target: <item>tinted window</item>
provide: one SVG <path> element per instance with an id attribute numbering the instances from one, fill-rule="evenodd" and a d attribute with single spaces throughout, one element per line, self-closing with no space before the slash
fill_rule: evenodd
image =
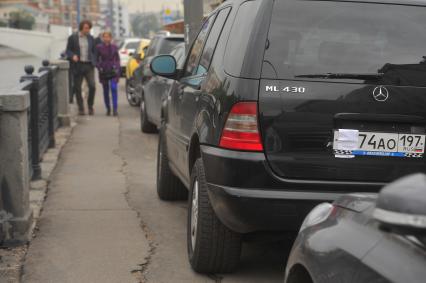
<path id="1" fill-rule="evenodd" d="M 184 39 L 182 38 L 165 38 L 165 39 L 161 41 L 160 47 L 158 53 L 156 54 L 170 54 L 170 53 L 173 49 L 175 47 L 180 43 L 184 41 Z"/>
<path id="2" fill-rule="evenodd" d="M 220 11 L 210 32 L 209 36 L 207 40 L 197 69 L 196 74 L 201 74 L 205 73 L 209 69 L 210 65 L 216 46 L 218 40 L 226 20 L 230 10 L 230 8 L 228 8 Z"/>
<path id="3" fill-rule="evenodd" d="M 178 45 L 171 53 L 171 55 L 175 57 L 177 64 L 177 68 L 180 69 L 181 69 L 184 63 L 185 56 L 184 51 L 184 45 Z"/>
<path id="4" fill-rule="evenodd" d="M 274 6 L 269 34 L 269 46 L 265 54 L 265 60 L 269 61 L 273 66 L 268 73 L 262 74 L 263 77 L 296 78 L 301 75 L 331 73 L 384 73 L 384 83 L 401 85 L 426 84 L 425 76 L 426 64 L 420 64 L 426 54 L 425 50 L 426 36 L 424 29 L 426 25 L 426 8 L 399 5 L 313 1 L 276 1 Z"/>
<path id="5" fill-rule="evenodd" d="M 193 74 L 197 65 L 200 54 L 202 51 L 203 46 L 211 26 L 215 18 L 215 15 L 213 15 L 204 22 L 200 31 L 192 47 L 191 52 L 188 59 L 185 75 L 189 75 Z"/>
<path id="6" fill-rule="evenodd" d="M 154 56 L 155 55 L 155 51 L 157 48 L 157 46 L 159 41 L 158 37 L 154 37 L 150 44 L 148 48 L 148 51 L 146 57 Z"/>
<path id="7" fill-rule="evenodd" d="M 243 3 L 239 8 L 234 22 L 232 28 L 227 46 L 227 50 L 225 56 L 225 68 L 227 72 L 235 76 L 240 76 L 241 69 L 244 59 L 250 38 L 254 25 L 256 21 L 256 16 L 259 10 L 260 4 L 261 6 L 261 1 L 249 1 Z"/>
<path id="8" fill-rule="evenodd" d="M 136 41 L 138 42 L 130 42 L 126 44 L 126 49 L 133 49 L 135 50 L 139 47 L 140 43 L 141 42 Z"/>

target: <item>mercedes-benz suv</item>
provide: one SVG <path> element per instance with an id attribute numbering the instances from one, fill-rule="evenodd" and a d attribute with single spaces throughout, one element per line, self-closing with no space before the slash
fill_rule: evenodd
<path id="1" fill-rule="evenodd" d="M 243 234 L 256 231 L 275 230 L 297 230 L 306 214 L 319 202 L 334 200 L 346 192 L 376 192 L 385 184 L 407 174 L 426 170 L 424 154 L 426 126 L 426 80 L 425 47 L 426 5 L 424 1 L 406 0 L 360 1 L 237 0 L 227 1 L 206 18 L 189 52 L 183 70 L 177 70 L 175 60 L 170 56 L 158 56 L 150 64 L 155 73 L 176 80 L 163 104 L 158 156 L 158 195 L 165 200 L 185 198 L 189 188 L 188 227 L 188 252 L 192 267 L 198 272 L 224 272 L 233 270 L 238 262 Z"/>

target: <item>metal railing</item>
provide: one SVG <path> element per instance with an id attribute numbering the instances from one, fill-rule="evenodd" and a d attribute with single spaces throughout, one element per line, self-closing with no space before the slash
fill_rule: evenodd
<path id="1" fill-rule="evenodd" d="M 55 146 L 55 130 L 59 127 L 58 116 L 58 106 L 57 67 L 49 65 L 49 61 L 45 60 L 42 67 L 39 69 L 37 74 L 34 74 L 34 66 L 25 66 L 26 75 L 22 76 L 20 82 L 20 89 L 29 91 L 30 95 L 30 107 L 28 115 L 28 140 L 29 154 L 30 174 L 32 179 L 41 179 L 41 171 L 40 162 L 44 154 L 48 149 Z"/>

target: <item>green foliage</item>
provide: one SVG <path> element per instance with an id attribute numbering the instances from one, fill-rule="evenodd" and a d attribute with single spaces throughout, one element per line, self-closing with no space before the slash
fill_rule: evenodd
<path id="1" fill-rule="evenodd" d="M 161 26 L 158 18 L 157 15 L 153 14 L 136 14 L 131 21 L 132 28 L 135 35 L 136 36 L 140 37 L 149 38 L 151 32 L 156 32 L 160 30 Z"/>
<path id="2" fill-rule="evenodd" d="M 17 11 L 14 11 L 9 14 L 9 26 L 12 28 L 30 30 L 32 30 L 35 24 L 35 18 L 29 13 L 25 11 L 21 10 Z"/>

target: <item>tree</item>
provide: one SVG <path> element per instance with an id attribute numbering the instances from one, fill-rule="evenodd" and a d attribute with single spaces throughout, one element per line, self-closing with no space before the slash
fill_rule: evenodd
<path id="1" fill-rule="evenodd" d="M 150 34 L 150 33 L 159 31 L 161 27 L 158 19 L 157 15 L 153 14 L 136 14 L 131 21 L 132 28 L 135 35 L 136 36 L 140 37 L 149 38 Z"/>
<path id="2" fill-rule="evenodd" d="M 29 13 L 25 11 L 21 10 L 17 11 L 14 11 L 9 14 L 9 26 L 12 28 L 21 29 L 32 30 L 35 24 L 35 18 Z"/>

